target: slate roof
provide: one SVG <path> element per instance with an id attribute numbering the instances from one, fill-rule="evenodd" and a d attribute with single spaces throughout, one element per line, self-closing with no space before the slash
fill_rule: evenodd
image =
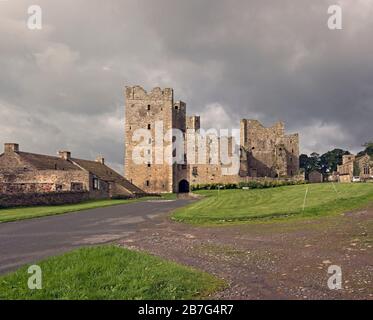
<path id="1" fill-rule="evenodd" d="M 134 193 L 145 193 L 145 192 L 130 182 L 122 176 L 112 169 L 104 164 L 96 161 L 85 160 L 73 158 L 70 160 L 72 161 L 91 173 L 95 175 L 102 180 L 107 181 L 118 183 L 124 187 L 128 190 Z"/>
<path id="2" fill-rule="evenodd" d="M 133 193 L 144 194 L 145 192 L 130 182 L 122 176 L 115 171 L 104 164 L 99 162 L 73 158 L 66 160 L 60 157 L 23 152 L 19 151 L 20 152 L 16 152 L 21 158 L 24 161 L 28 163 L 37 170 L 81 170 L 83 169 L 95 175 L 102 180 L 110 182 L 114 182 L 119 184 L 125 188 L 129 191 Z"/>
<path id="3" fill-rule="evenodd" d="M 80 168 L 72 163 L 61 158 L 56 156 L 43 155 L 31 153 L 23 152 L 17 152 L 18 155 L 25 161 L 29 163 L 38 170 L 80 170 Z"/>

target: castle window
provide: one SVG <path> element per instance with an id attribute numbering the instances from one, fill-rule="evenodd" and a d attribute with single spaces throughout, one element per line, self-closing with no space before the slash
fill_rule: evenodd
<path id="1" fill-rule="evenodd" d="M 150 169 L 151 165 L 149 162 L 147 165 Z"/>
<path id="2" fill-rule="evenodd" d="M 179 109 L 177 105 L 175 105 L 175 110 L 178 110 Z"/>
<path id="3" fill-rule="evenodd" d="M 198 174 L 198 167 L 193 167 L 192 174 L 195 176 L 199 175 Z"/>
<path id="4" fill-rule="evenodd" d="M 132 130 L 132 128 L 133 127 L 129 126 L 129 130 Z"/>
<path id="5" fill-rule="evenodd" d="M 255 150 L 255 147 L 250 148 L 253 150 Z"/>
<path id="6" fill-rule="evenodd" d="M 149 125 L 147 126 L 149 131 L 151 128 L 151 124 L 147 124 Z"/>
<path id="7" fill-rule="evenodd" d="M 290 162 L 292 163 L 293 162 L 293 158 L 291 156 L 290 158 Z"/>
<path id="8" fill-rule="evenodd" d="M 151 107 L 149 104 L 147 107 L 148 112 L 149 110 L 150 112 Z"/>
<path id="9" fill-rule="evenodd" d="M 150 181 L 148 180 L 146 180 L 146 186 L 150 187 L 148 186 L 150 186 Z"/>

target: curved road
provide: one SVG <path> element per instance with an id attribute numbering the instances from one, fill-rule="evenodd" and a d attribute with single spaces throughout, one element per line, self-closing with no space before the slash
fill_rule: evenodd
<path id="1" fill-rule="evenodd" d="M 186 205 L 189 201 L 185 200 L 164 201 L 160 200 L 147 201 L 132 203 L 65 214 L 6 223 L 0 223 L 0 274 L 16 269 L 22 265 L 35 262 L 43 258 L 71 250 L 75 248 L 88 245 L 101 244 L 119 239 L 137 231 L 146 223 L 156 223 L 155 219 L 167 213 L 176 208 Z"/>

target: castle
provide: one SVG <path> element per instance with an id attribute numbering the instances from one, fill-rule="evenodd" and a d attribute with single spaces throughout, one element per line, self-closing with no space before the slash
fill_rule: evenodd
<path id="1" fill-rule="evenodd" d="M 158 87 L 146 92 L 141 86 L 126 87 L 125 94 L 125 178 L 147 192 L 157 193 L 170 192 L 188 192 L 191 184 L 226 183 L 237 183 L 248 179 L 265 177 L 272 178 L 294 178 L 299 177 L 299 134 L 286 135 L 284 124 L 280 122 L 269 128 L 264 127 L 259 121 L 243 119 L 240 124 L 240 137 L 238 142 L 232 135 L 227 137 L 212 135 L 205 136 L 206 152 L 201 161 L 195 161 L 196 155 L 202 145 L 197 143 L 198 134 L 201 130 L 201 120 L 199 116 L 187 116 L 186 109 L 186 103 L 181 101 L 174 101 L 174 92 L 172 88 L 162 89 Z M 161 126 L 162 132 L 171 132 L 176 129 L 183 137 L 187 145 L 193 148 L 185 147 L 181 162 L 173 162 L 175 151 L 172 147 L 176 137 L 171 134 L 159 137 L 157 127 Z M 233 174 L 226 173 L 233 164 L 227 164 L 222 159 L 221 145 L 226 145 L 228 149 L 228 158 L 237 153 L 237 171 Z M 144 149 L 142 155 L 147 161 L 137 161 L 135 155 L 141 144 L 148 145 L 148 149 Z M 138 138 L 141 131 L 144 139 Z M 163 161 L 157 161 L 161 155 Z M 197 135 L 189 134 L 194 131 Z"/>

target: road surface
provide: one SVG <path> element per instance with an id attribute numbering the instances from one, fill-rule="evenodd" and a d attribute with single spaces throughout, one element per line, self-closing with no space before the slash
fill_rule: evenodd
<path id="1" fill-rule="evenodd" d="M 142 225 L 152 223 L 156 224 L 157 218 L 180 206 L 187 204 L 188 200 L 163 201 L 158 200 L 132 203 L 65 214 L 6 223 L 0 223 L 0 275 L 13 270 L 23 265 L 35 262 L 46 257 L 62 253 L 78 247 L 107 243 L 132 234 L 141 229 Z"/>

